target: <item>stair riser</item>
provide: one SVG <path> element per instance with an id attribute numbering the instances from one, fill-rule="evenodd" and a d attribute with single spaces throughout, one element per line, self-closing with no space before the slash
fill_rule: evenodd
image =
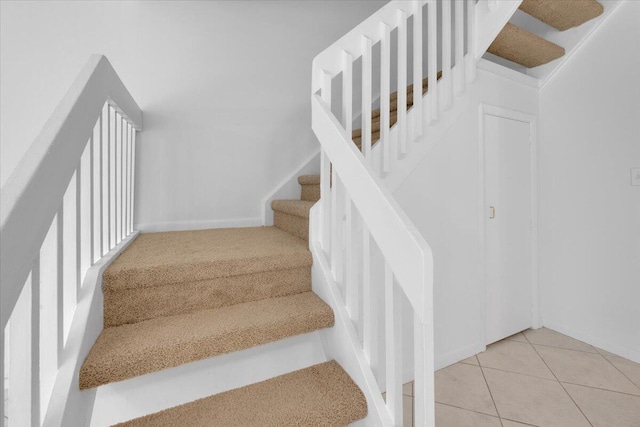
<path id="1" fill-rule="evenodd" d="M 309 229 L 309 222 L 307 218 L 300 217 L 276 211 L 274 213 L 274 225 L 282 230 L 287 232 L 304 240 L 308 241 Z"/>
<path id="2" fill-rule="evenodd" d="M 320 199 L 320 185 L 301 185 L 301 200 L 311 201 L 316 202 Z"/>
<path id="3" fill-rule="evenodd" d="M 247 275 L 242 275 L 192 282 L 183 282 L 170 285 L 158 286 L 154 288 L 104 289 L 104 326 L 109 327 L 138 322 L 164 316 L 169 316 L 201 310 L 217 308 L 273 297 L 286 296 L 311 290 L 310 267 L 303 267 L 294 269 L 270 271 Z"/>

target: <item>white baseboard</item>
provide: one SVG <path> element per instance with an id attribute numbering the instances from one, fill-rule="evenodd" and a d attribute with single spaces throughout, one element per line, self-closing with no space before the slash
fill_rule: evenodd
<path id="1" fill-rule="evenodd" d="M 135 228 L 143 232 L 155 232 L 174 231 L 197 230 L 205 229 L 226 228 L 256 227 L 264 225 L 263 224 L 262 218 L 256 217 L 252 218 L 227 219 L 215 220 L 189 221 L 172 221 L 135 224 Z"/>
<path id="2" fill-rule="evenodd" d="M 114 424 L 153 413 L 202 398 L 265 380 L 327 361 L 321 342 L 320 331 L 292 337 L 271 343 L 183 365 L 99 387 L 97 390 L 90 427 L 110 426 Z"/>
<path id="3" fill-rule="evenodd" d="M 435 370 L 438 370 L 459 362 L 465 359 L 475 355 L 486 350 L 486 346 L 479 343 L 461 348 L 445 354 L 441 355 L 436 354 L 434 364 Z"/>
<path id="4" fill-rule="evenodd" d="M 567 327 L 551 321 L 545 321 L 543 325 L 550 329 L 604 350 L 630 360 L 637 363 L 640 363 L 640 352 L 617 344 L 612 343 L 604 339 L 588 334 L 577 331 L 571 327 Z"/>

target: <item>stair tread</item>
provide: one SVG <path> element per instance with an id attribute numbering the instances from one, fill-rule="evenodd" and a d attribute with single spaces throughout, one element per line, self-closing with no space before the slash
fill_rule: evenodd
<path id="1" fill-rule="evenodd" d="M 332 326 L 335 320 L 332 309 L 311 291 L 287 296 L 267 299 L 214 309 L 197 311 L 179 315 L 156 318 L 141 322 L 104 329 L 101 333 L 82 366 L 79 379 L 81 389 L 91 388 L 199 360 L 244 349 Z"/>
<path id="2" fill-rule="evenodd" d="M 316 202 L 303 200 L 293 199 L 295 200 L 274 200 L 271 206 L 274 211 L 285 213 L 291 215 L 297 216 L 303 218 L 309 218 L 309 212 L 310 210 Z"/>
<path id="3" fill-rule="evenodd" d="M 524 0 L 519 7 L 523 11 L 537 19 L 561 31 L 563 31 L 580 25 L 602 14 L 604 10 L 603 6 L 595 0 L 575 0 L 569 1 L 547 0 Z"/>
<path id="4" fill-rule="evenodd" d="M 221 426 L 299 426 L 304 425 L 343 426 L 365 417 L 367 413 L 367 405 L 365 396 L 345 371 L 333 360 L 264 381 L 208 397 L 123 423 L 117 426 L 140 427 L 152 426 L 157 427 L 182 425 L 194 427 Z"/>
<path id="5" fill-rule="evenodd" d="M 298 177 L 298 183 L 301 185 L 319 185 L 320 183 L 320 175 L 302 175 Z"/>
<path id="6" fill-rule="evenodd" d="M 254 227 L 151 233 L 145 233 L 136 238 L 126 250 L 108 267 L 103 276 L 103 288 L 108 289 L 124 289 L 157 286 L 222 277 L 227 277 L 310 266 L 313 261 L 307 245 L 295 237 L 277 228 L 278 227 Z"/>
<path id="7" fill-rule="evenodd" d="M 490 46 L 488 52 L 528 68 L 536 67 L 545 64 L 563 56 L 565 53 L 565 49 L 539 36 L 514 25 L 508 22 Z"/>

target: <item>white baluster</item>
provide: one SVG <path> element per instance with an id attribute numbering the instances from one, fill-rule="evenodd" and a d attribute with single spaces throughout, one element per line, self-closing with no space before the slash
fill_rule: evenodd
<path id="1" fill-rule="evenodd" d="M 451 1 L 444 1 L 442 5 L 442 82 L 443 90 L 440 97 L 442 110 L 448 108 L 451 104 L 453 96 L 453 92 L 451 74 L 452 28 L 451 25 Z"/>
<path id="2" fill-rule="evenodd" d="M 390 119 L 390 59 L 391 29 L 389 25 L 385 23 L 381 23 L 381 41 L 381 77 L 380 100 L 381 115 L 380 116 L 380 141 L 382 152 L 382 173 L 388 173 L 390 168 L 390 154 L 391 152 L 389 135 Z"/>
<path id="3" fill-rule="evenodd" d="M 135 169 L 136 147 L 136 140 L 137 132 L 132 127 L 132 133 L 131 156 L 131 196 L 130 194 L 131 200 L 130 229 L 133 233 L 134 228 L 135 208 Z"/>
<path id="4" fill-rule="evenodd" d="M 428 96 L 430 100 L 430 121 L 432 122 L 437 120 L 439 116 L 438 111 L 437 78 L 437 69 L 438 65 L 437 61 L 438 43 L 437 36 L 438 32 L 437 23 L 437 0 L 429 0 L 428 5 L 428 89 Z"/>
<path id="5" fill-rule="evenodd" d="M 370 38 L 362 35 L 362 47 L 363 51 L 362 56 L 362 125 L 361 136 L 362 152 L 365 158 L 372 164 L 372 152 L 371 147 L 372 137 L 371 133 L 372 125 L 371 121 L 372 95 L 372 42 Z"/>
<path id="6" fill-rule="evenodd" d="M 112 140 L 114 136 L 113 125 L 112 110 L 111 106 L 108 106 L 107 135 L 107 202 L 107 212 L 106 216 L 107 226 L 107 253 L 113 247 L 112 226 L 112 193 L 113 189 L 112 180 L 113 175 L 112 172 L 112 157 L 113 159 L 112 153 L 113 145 Z"/>
<path id="7" fill-rule="evenodd" d="M 375 372 L 378 367 L 378 361 L 379 355 L 377 329 L 377 314 L 378 306 L 377 291 L 372 287 L 371 280 L 371 250 L 370 233 L 366 225 L 363 220 L 363 247 L 362 251 L 363 261 L 363 269 L 362 273 L 363 285 L 363 348 L 371 368 Z"/>
<path id="8" fill-rule="evenodd" d="M 352 77 L 353 61 L 351 53 L 344 51 L 342 53 L 342 59 L 343 63 L 342 70 L 343 74 L 342 79 L 342 122 L 348 136 L 350 139 L 352 136 L 353 104 L 352 100 L 353 92 L 352 88 L 353 76 Z"/>
<path id="9" fill-rule="evenodd" d="M 120 116 L 120 132 L 121 136 L 120 141 L 120 190 L 120 204 L 119 219 L 120 225 L 119 229 L 120 237 L 120 242 L 126 236 L 125 229 L 125 180 L 126 176 L 125 161 L 125 140 L 126 136 L 125 127 L 126 121 L 125 123 L 124 117 Z"/>
<path id="10" fill-rule="evenodd" d="M 31 283 L 32 275 L 30 273 L 15 305 L 8 324 L 9 334 L 9 372 L 8 376 L 10 383 L 8 405 L 8 417 L 12 425 L 19 426 L 33 426 L 31 414 L 32 392 L 31 364 L 32 346 L 32 340 L 29 332 L 32 331 L 32 287 Z"/>
<path id="11" fill-rule="evenodd" d="M 422 32 L 423 28 L 422 9 L 423 11 L 422 0 L 414 1 L 413 28 L 413 100 L 414 120 L 413 141 L 417 141 L 422 135 L 423 118 L 422 99 L 422 78 L 423 74 L 422 53 Z M 428 32 L 429 40 L 431 37 L 431 32 Z"/>
<path id="12" fill-rule="evenodd" d="M 467 0 L 467 54 L 466 58 L 467 64 L 467 81 L 471 82 L 475 80 L 476 72 L 476 60 L 475 56 L 476 44 L 476 4 L 475 0 Z"/>
<path id="13" fill-rule="evenodd" d="M 95 129 L 90 140 L 89 159 L 90 170 L 89 173 L 89 179 L 90 193 L 89 197 L 90 203 L 90 216 L 89 220 L 90 226 L 90 259 L 89 264 L 92 265 L 95 261 L 95 219 L 94 215 L 95 201 L 95 181 L 94 177 L 95 169 L 94 165 L 95 161 L 95 152 L 94 147 L 96 143 L 95 133 Z"/>
<path id="14" fill-rule="evenodd" d="M 331 228 L 331 207 L 330 184 L 331 165 L 327 155 L 324 150 L 321 150 L 321 180 L 320 185 L 322 209 L 322 222 L 321 243 L 326 255 L 330 256 Z"/>
<path id="15" fill-rule="evenodd" d="M 108 134 L 108 104 L 103 110 L 100 120 L 100 180 L 100 219 L 99 217 L 100 224 L 100 258 L 108 251 L 108 230 L 107 232 L 108 222 L 107 207 L 108 203 L 106 199 L 108 195 L 108 143 L 109 139 Z M 105 115 L 106 117 L 106 124 L 105 121 Z"/>
<path id="16" fill-rule="evenodd" d="M 76 257 L 75 266 L 75 300 L 73 304 L 74 309 L 78 300 L 82 281 L 82 203 L 82 161 L 80 161 L 76 171 L 76 181 L 75 216 L 75 259 Z"/>
<path id="17" fill-rule="evenodd" d="M 357 313 L 358 301 L 358 293 L 357 272 L 354 254 L 353 229 L 354 222 L 353 213 L 353 204 L 346 189 L 345 190 L 345 234 L 346 241 L 345 264 L 346 306 L 352 320 L 357 324 L 358 317 Z"/>
<path id="18" fill-rule="evenodd" d="M 341 227 L 342 223 L 341 206 L 342 200 L 340 192 L 341 188 L 341 184 L 335 167 L 332 167 L 331 175 L 332 179 L 331 200 L 331 268 L 334 279 L 340 288 L 342 288 L 341 273 L 341 264 L 343 260 L 341 250 Z"/>
<path id="19" fill-rule="evenodd" d="M 56 270 L 57 274 L 56 282 L 57 292 L 57 303 L 56 318 L 57 329 L 56 333 L 57 341 L 57 360 L 60 362 L 62 358 L 64 346 L 64 295 L 65 293 L 64 280 L 64 208 L 61 204 L 56 217 L 57 222 L 56 227 L 56 240 L 57 248 L 56 252 L 57 258 L 56 262 L 57 264 Z"/>
<path id="20" fill-rule="evenodd" d="M 464 0 L 454 0 L 455 10 L 455 52 L 456 56 L 455 63 L 457 72 L 456 81 L 456 94 L 459 94 L 463 92 L 465 88 L 465 75 L 464 52 Z"/>
<path id="21" fill-rule="evenodd" d="M 398 53 L 397 106 L 397 119 L 398 135 L 399 157 L 405 155 L 407 151 L 407 125 L 406 121 L 407 101 L 407 13 L 403 10 L 398 10 L 398 25 L 397 29 L 398 35 Z"/>
<path id="22" fill-rule="evenodd" d="M 129 220 L 130 206 L 129 202 L 130 198 L 130 124 L 126 120 L 125 125 L 125 183 L 123 195 L 124 199 L 125 206 L 124 219 L 124 233 L 125 237 L 129 235 L 130 232 L 129 227 Z"/>
<path id="23" fill-rule="evenodd" d="M 41 328 L 40 315 L 40 298 L 41 294 L 40 289 L 41 284 L 40 277 L 40 257 L 36 256 L 31 273 L 31 332 L 30 336 L 31 340 L 31 353 L 30 357 L 31 365 L 31 421 L 32 427 L 40 427 L 40 402 L 41 396 L 40 389 L 41 385 L 40 376 L 40 356 L 41 352 L 40 347 Z"/>
<path id="24" fill-rule="evenodd" d="M 403 424 L 402 379 L 402 349 L 401 296 L 400 291 L 394 283 L 394 276 L 389 264 L 385 260 L 385 324 L 386 346 L 386 374 L 387 396 L 386 403 L 394 425 L 401 427 Z"/>
<path id="25" fill-rule="evenodd" d="M 435 426 L 434 362 L 433 357 L 433 333 L 432 324 L 423 324 L 416 315 L 414 317 L 414 370 L 415 374 L 414 385 L 415 425 L 420 425 L 430 427 Z"/>

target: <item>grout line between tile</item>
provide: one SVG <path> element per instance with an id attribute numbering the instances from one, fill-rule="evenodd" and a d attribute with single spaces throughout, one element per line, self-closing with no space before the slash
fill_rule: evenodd
<path id="1" fill-rule="evenodd" d="M 600 353 L 597 353 L 603 358 L 619 372 L 632 384 L 640 391 L 640 385 L 637 384 L 632 380 L 604 355 Z M 622 358 L 623 360 L 627 360 L 628 359 Z M 614 357 L 618 357 L 620 356 L 616 356 Z M 626 394 L 628 393 L 624 393 L 622 394 Z"/>
<path id="2" fill-rule="evenodd" d="M 613 390 L 597 387 L 590 386 L 582 384 L 575 383 L 567 381 L 560 381 L 561 384 L 566 384 L 578 386 L 597 390 L 605 391 L 609 392 L 614 393 L 640 398 L 640 395 L 623 392 L 619 391 Z"/>
<path id="3" fill-rule="evenodd" d="M 555 373 L 551 369 L 548 365 L 547 363 L 542 356 L 535 347 L 528 339 L 525 334 L 523 334 L 527 340 L 532 346 L 538 355 L 542 360 L 545 364 L 551 373 L 552 373 L 567 395 L 578 409 L 589 424 L 593 427 L 593 424 L 586 415 L 577 403 L 569 393 L 564 386 L 557 377 Z"/>
<path id="4" fill-rule="evenodd" d="M 596 351 L 597 352 L 591 352 L 582 350 L 572 349 L 567 348 L 563 347 L 553 346 L 545 344 L 541 344 L 529 342 L 530 345 L 535 346 L 540 346 L 558 349 L 583 353 L 589 354 L 593 354 L 602 355 Z M 594 349 L 595 351 L 595 346 Z"/>
<path id="5" fill-rule="evenodd" d="M 488 414 L 474 410 L 461 407 L 447 403 L 437 402 L 437 403 L 442 405 L 451 407 L 467 411 L 482 415 L 500 419 L 500 417 L 498 416 Z"/>
<path id="6" fill-rule="evenodd" d="M 520 421 L 507 418 L 503 418 L 501 419 L 505 420 L 521 424 L 527 426 L 536 427 L 540 427 L 540 426 L 532 424 L 527 423 Z"/>
<path id="7" fill-rule="evenodd" d="M 485 375 L 484 370 L 481 364 L 480 363 L 478 358 L 477 358 L 482 375 L 488 390 L 490 394 L 491 399 L 497 414 L 500 421 L 501 426 L 503 426 L 502 419 L 500 416 L 500 412 L 498 410 L 497 405 L 493 396 L 492 392 Z"/>

